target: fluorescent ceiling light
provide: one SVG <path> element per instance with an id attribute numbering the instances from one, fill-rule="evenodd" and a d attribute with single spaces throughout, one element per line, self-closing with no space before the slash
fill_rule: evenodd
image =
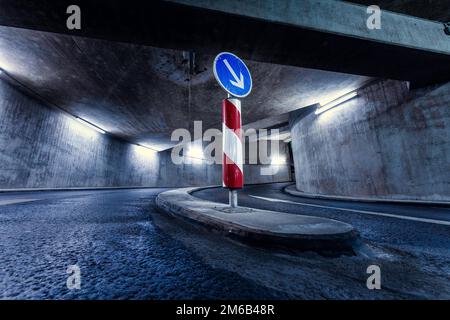
<path id="1" fill-rule="evenodd" d="M 187 151 L 187 156 L 189 157 L 202 159 L 203 157 L 203 151 L 201 147 L 195 146 L 197 147 L 190 146 Z"/>
<path id="2" fill-rule="evenodd" d="M 272 156 L 271 159 L 271 165 L 277 165 L 286 164 L 286 158 L 283 156 L 279 154 Z"/>
<path id="3" fill-rule="evenodd" d="M 76 117 L 76 120 L 81 123 L 100 133 L 103 134 L 104 134 L 106 133 L 107 132 L 98 127 L 90 123 L 89 122 L 78 117 Z"/>
<path id="4" fill-rule="evenodd" d="M 138 144 L 134 144 L 136 153 L 138 155 L 141 157 L 148 159 L 154 159 L 158 152 L 152 149 Z"/>
<path id="5" fill-rule="evenodd" d="M 338 98 L 318 108 L 315 112 L 315 114 L 319 114 L 324 112 L 335 107 L 340 105 L 352 99 L 358 95 L 356 91 L 349 93 Z"/>
<path id="6" fill-rule="evenodd" d="M 139 147 L 144 148 L 151 151 L 156 153 L 160 151 L 155 149 L 151 147 L 150 147 L 140 144 L 135 144 Z"/>

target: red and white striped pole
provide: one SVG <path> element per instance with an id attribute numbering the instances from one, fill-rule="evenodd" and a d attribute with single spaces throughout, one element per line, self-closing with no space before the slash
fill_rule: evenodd
<path id="1" fill-rule="evenodd" d="M 235 98 L 228 98 L 223 100 L 222 108 L 223 124 L 222 137 L 223 135 L 223 162 L 222 166 L 223 180 L 223 187 L 229 188 L 229 198 L 231 207 L 237 207 L 237 189 L 241 189 L 243 186 L 243 158 L 242 141 L 241 118 L 241 103 L 239 99 Z"/>

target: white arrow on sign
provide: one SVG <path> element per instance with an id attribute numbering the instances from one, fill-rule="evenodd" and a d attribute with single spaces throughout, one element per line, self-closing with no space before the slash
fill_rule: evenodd
<path id="1" fill-rule="evenodd" d="M 230 80 L 230 82 L 231 84 L 241 89 L 244 89 L 244 78 L 241 72 L 240 73 L 240 77 L 238 77 L 233 69 L 229 63 L 225 58 L 223 61 L 226 66 L 235 80 L 236 81 Z"/>

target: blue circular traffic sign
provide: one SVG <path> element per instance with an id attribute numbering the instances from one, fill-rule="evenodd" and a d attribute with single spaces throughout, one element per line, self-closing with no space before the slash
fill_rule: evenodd
<path id="1" fill-rule="evenodd" d="M 213 69 L 215 77 L 223 89 L 233 96 L 241 98 L 246 97 L 251 92 L 252 86 L 252 79 L 249 71 L 246 65 L 240 58 L 233 54 L 228 52 L 222 52 L 215 57 Z"/>

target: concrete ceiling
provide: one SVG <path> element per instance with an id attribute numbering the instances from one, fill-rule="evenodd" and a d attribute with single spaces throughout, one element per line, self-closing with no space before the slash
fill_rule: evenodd
<path id="1" fill-rule="evenodd" d="M 0 27 L 0 67 L 22 84 L 47 101 L 95 124 L 112 134 L 130 141 L 163 150 L 174 145 L 170 140 L 171 131 L 178 128 L 192 129 L 194 120 L 203 120 L 203 129 L 221 127 L 221 101 L 226 95 L 214 79 L 212 68 L 213 56 L 196 54 L 180 51 L 37 31 L 8 27 Z M 328 101 L 363 85 L 370 78 L 361 76 L 250 61 L 246 61 L 253 76 L 254 88 L 252 94 L 244 100 L 242 111 L 243 125 L 284 113 L 316 103 Z"/>

